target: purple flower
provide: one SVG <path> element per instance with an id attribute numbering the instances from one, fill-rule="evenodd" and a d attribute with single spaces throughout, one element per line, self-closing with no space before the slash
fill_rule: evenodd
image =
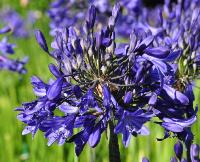
<path id="1" fill-rule="evenodd" d="M 14 54 L 14 49 L 15 45 L 9 43 L 7 38 L 5 36 L 0 43 L 0 50 L 2 55 L 10 54 Z"/>
<path id="2" fill-rule="evenodd" d="M 110 4 L 108 0 L 103 0 L 88 1 L 82 1 L 82 0 L 77 2 L 75 1 L 59 0 L 55 0 L 50 4 L 50 8 L 48 11 L 48 16 L 49 16 L 51 20 L 50 25 L 51 31 L 51 35 L 53 35 L 54 36 L 56 31 L 60 31 L 64 28 L 74 25 L 75 25 L 79 28 L 82 28 L 82 23 L 86 16 L 86 20 L 87 19 L 86 23 L 88 24 L 87 27 L 90 28 L 94 25 L 95 15 L 97 11 L 103 14 L 103 15 L 109 13 L 110 13 L 111 8 Z M 106 21 L 105 20 L 101 18 L 101 14 L 100 16 L 99 14 L 98 19 L 101 19 L 102 21 Z M 90 6 L 91 6 L 91 10 L 87 12 L 86 12 L 89 7 Z M 93 7 L 96 6 L 96 8 Z"/>
<path id="3" fill-rule="evenodd" d="M 46 83 L 37 77 L 32 77 L 33 90 L 37 97 L 33 102 L 23 104 L 22 107 L 15 109 L 19 111 L 18 119 L 27 125 L 22 134 L 30 133 L 34 136 L 38 130 L 43 131 L 48 141 L 48 146 L 57 141 L 59 145 L 68 142 L 74 142 L 76 146 L 75 150 L 77 155 L 81 153 L 87 142 L 91 147 L 95 147 L 99 142 L 101 138 L 101 134 L 109 128 L 110 122 L 114 126 L 112 134 L 116 136 L 119 134 L 123 135 L 123 144 L 127 147 L 132 136 L 143 135 L 149 135 L 150 131 L 146 128 L 145 123 L 151 122 L 153 118 L 160 119 L 153 122 L 164 128 L 165 132 L 164 140 L 171 136 L 175 136 L 189 147 L 193 139 L 193 135 L 190 128 L 196 120 L 197 109 L 193 110 L 193 105 L 194 97 L 191 85 L 187 85 L 182 89 L 177 84 L 177 75 L 179 68 L 176 61 L 181 57 L 181 49 L 174 48 L 174 45 L 170 45 L 170 36 L 166 44 L 162 34 L 156 34 L 149 29 L 146 25 L 136 28 L 131 32 L 129 41 L 125 43 L 119 43 L 118 38 L 115 31 L 117 27 L 117 21 L 120 17 L 121 5 L 117 3 L 113 9 L 106 25 L 102 24 L 102 28 L 96 28 L 96 24 L 100 22 L 98 10 L 95 6 L 91 5 L 85 17 L 85 22 L 80 30 L 74 26 L 56 29 L 54 36 L 54 40 L 51 45 L 52 51 L 48 47 L 45 38 L 41 31 L 37 30 L 35 33 L 36 39 L 41 48 L 55 60 L 57 64 L 50 64 L 49 69 L 55 78 Z M 59 1 L 56 3 L 52 3 L 52 7 L 59 11 L 59 7 L 66 1 Z M 57 116 L 55 111 L 61 111 L 63 115 Z M 160 23 L 156 23 L 155 29 L 162 24 L 160 19 Z M 180 152 L 176 151 L 177 157 L 180 158 Z M 78 132 L 72 131 L 78 128 Z"/>
<path id="4" fill-rule="evenodd" d="M 14 49 L 15 45 L 9 43 L 7 38 L 5 36 L 0 43 L 0 71 L 3 70 L 7 70 L 20 73 L 21 74 L 25 74 L 26 72 L 26 71 L 25 67 L 24 67 L 28 60 L 28 58 L 26 57 L 21 60 L 17 60 L 16 58 L 16 60 L 10 59 L 11 58 L 7 55 L 13 55 L 14 53 Z M 1 33 L 9 32 L 8 28 L 3 28 L 7 30 L 2 30 L 3 32 Z"/>
<path id="5" fill-rule="evenodd" d="M 24 21 L 21 17 L 16 11 L 10 9 L 8 10 L 4 10 L 1 14 L 1 19 L 4 23 L 6 25 L 10 27 L 12 31 L 12 34 L 16 37 L 27 37 L 28 35 L 28 31 L 26 25 Z"/>
<path id="6" fill-rule="evenodd" d="M 145 157 L 143 157 L 142 162 L 149 162 L 149 160 Z"/>
<path id="7" fill-rule="evenodd" d="M 88 29 L 92 29 L 94 26 L 95 21 L 96 17 L 96 9 L 94 5 L 90 6 L 90 7 L 86 16 L 86 21 Z"/>
<path id="8" fill-rule="evenodd" d="M 149 131 L 143 124 L 148 121 L 149 121 L 152 116 L 152 114 L 147 113 L 145 114 L 142 110 L 138 110 L 134 112 L 132 112 L 124 111 L 120 120 L 115 129 L 115 133 L 122 133 L 123 135 L 123 143 L 125 147 L 129 147 L 128 146 L 130 142 L 131 135 L 137 136 L 135 135 L 139 134 L 144 135 L 149 135 Z"/>

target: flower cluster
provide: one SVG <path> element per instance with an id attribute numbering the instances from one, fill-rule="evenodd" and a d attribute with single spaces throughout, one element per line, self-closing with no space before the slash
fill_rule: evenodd
<path id="1" fill-rule="evenodd" d="M 4 25 L 5 26 L 9 26 L 9 27 L 12 31 L 12 35 L 17 38 L 27 38 L 30 34 L 30 29 L 37 19 L 38 19 L 40 15 L 41 14 L 36 11 L 29 11 L 29 13 L 27 15 L 26 19 L 23 19 L 15 10 L 11 9 L 2 9 L 0 13 L 0 17 L 1 21 L 0 23 Z"/>
<path id="2" fill-rule="evenodd" d="M 23 60 L 14 60 L 9 58 L 8 55 L 10 55 L 14 54 L 14 49 L 15 45 L 9 43 L 6 37 L 4 37 L 0 42 L 0 71 L 3 70 L 9 70 L 15 72 L 17 72 L 21 74 L 25 74 L 26 72 L 26 70 L 24 66 L 27 63 L 28 59 L 26 56 Z M 8 32 L 11 31 L 10 27 L 7 27 L 7 26 L 1 29 L 0 30 L 0 34 L 3 34 Z"/>
<path id="3" fill-rule="evenodd" d="M 159 14 L 158 19 L 152 19 L 152 22 L 141 23 L 138 22 L 138 27 L 133 28 L 128 42 L 124 43 L 118 43 L 115 31 L 117 28 L 116 24 L 121 10 L 118 2 L 113 8 L 107 24 L 97 28 L 98 22 L 96 22 L 97 10 L 95 6 L 91 5 L 85 17 L 85 21 L 81 31 L 73 27 L 68 27 L 58 30 L 54 33 L 55 38 L 51 45 L 54 51 L 50 51 L 43 34 L 40 30 L 36 30 L 35 34 L 37 41 L 43 50 L 50 56 L 55 59 L 56 64 L 50 64 L 49 69 L 55 78 L 46 83 L 36 76 L 32 77 L 32 83 L 34 92 L 37 97 L 34 101 L 25 103 L 15 110 L 20 111 L 18 119 L 27 124 L 22 134 L 32 133 L 33 137 L 38 130 L 43 131 L 48 141 L 48 146 L 55 142 L 61 145 L 67 142 L 74 142 L 76 146 L 75 151 L 78 156 L 81 152 L 87 142 L 93 148 L 99 143 L 102 133 L 106 133 L 108 128 L 114 126 L 113 134 L 122 134 L 122 140 L 125 147 L 129 145 L 130 140 L 132 136 L 143 135 L 148 135 L 149 131 L 145 124 L 150 121 L 160 126 L 164 129 L 165 133 L 164 137 L 157 140 L 161 140 L 171 137 L 176 137 L 185 143 L 187 148 L 190 148 L 193 140 L 193 135 L 190 128 L 192 124 L 196 121 L 197 108 L 193 109 L 193 104 L 194 98 L 192 81 L 198 76 L 199 72 L 198 64 L 199 42 L 199 9 L 196 1 L 192 1 L 188 12 L 174 10 L 181 7 L 181 2 L 174 6 L 170 6 L 166 1 L 163 12 L 163 15 Z M 185 68 L 186 64 L 182 67 L 183 63 L 189 56 L 191 64 L 196 64 L 197 68 L 191 72 L 191 67 Z M 191 80 L 183 85 L 179 81 L 183 75 L 192 76 Z M 187 23 L 182 25 L 179 21 L 184 21 L 187 18 Z M 194 52 L 196 57 L 191 57 Z M 149 23 L 154 23 L 151 27 Z"/>
<path id="4" fill-rule="evenodd" d="M 112 1 L 108 0 L 89 0 L 85 1 L 81 0 L 79 1 L 70 0 L 72 1 L 62 0 L 55 0 L 50 4 L 50 8 L 48 11 L 48 15 L 51 21 L 50 20 L 51 35 L 55 35 L 55 31 L 60 30 L 64 27 L 75 26 L 80 29 L 83 27 L 81 25 L 86 15 L 86 11 L 90 4 L 93 4 L 96 8 L 97 14 L 98 12 L 97 18 L 99 26 L 106 25 L 107 20 L 106 17 L 107 16 L 111 15 L 112 5 Z M 147 12 L 146 8 L 142 10 L 144 6 L 142 0 L 117 0 L 116 2 L 120 3 L 122 12 L 119 16 L 119 23 L 116 24 L 117 28 L 116 28 L 115 32 L 122 37 L 128 38 L 132 28 L 139 25 L 137 20 L 144 17 L 145 16 Z M 153 5 L 155 6 L 160 3 L 155 1 Z M 142 16 L 139 15 L 144 15 Z"/>
<path id="5" fill-rule="evenodd" d="M 53 35 L 54 36 L 56 31 L 58 30 L 58 31 L 62 30 L 62 28 L 68 27 L 74 25 L 75 25 L 80 28 L 83 21 L 86 15 L 86 12 L 89 6 L 89 4 L 93 3 L 96 7 L 98 12 L 102 14 L 103 15 L 98 15 L 100 16 L 108 14 L 111 12 L 111 6 L 108 0 L 90 0 L 86 1 L 82 0 L 78 1 L 70 0 L 71 1 L 65 0 L 56 0 L 50 4 L 50 8 L 48 11 L 48 15 L 51 20 L 50 25 L 51 31 L 51 35 Z M 101 22 L 104 20 L 102 19 L 101 18 L 102 21 Z"/>

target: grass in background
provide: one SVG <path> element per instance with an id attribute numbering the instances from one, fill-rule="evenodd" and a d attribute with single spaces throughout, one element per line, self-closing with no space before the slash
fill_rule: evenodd
<path id="1" fill-rule="evenodd" d="M 48 81 L 52 76 L 48 69 L 48 64 L 53 61 L 48 55 L 44 53 L 35 40 L 34 35 L 28 39 L 10 39 L 10 42 L 14 42 L 17 46 L 16 51 L 16 57 L 21 58 L 24 56 L 29 56 L 29 63 L 27 64 L 28 74 L 21 76 L 17 74 L 5 71 L 0 71 L 0 162 L 73 162 L 83 162 L 81 161 L 90 162 L 94 161 L 99 162 L 108 162 L 108 151 L 107 147 L 108 143 L 105 134 L 103 134 L 100 144 L 94 149 L 90 149 L 88 144 L 79 158 L 75 157 L 73 144 L 68 144 L 61 146 L 54 144 L 50 147 L 46 146 L 47 141 L 41 132 L 38 132 L 33 140 L 32 139 L 31 135 L 23 136 L 21 134 L 24 125 L 19 121 L 16 118 L 17 113 L 13 110 L 24 102 L 30 101 L 35 99 L 30 82 L 30 77 L 34 75 L 40 76 L 42 80 Z M 145 137 L 141 136 L 137 138 L 133 137 L 127 150 L 122 145 L 121 136 L 119 140 L 121 153 L 122 162 L 140 162 L 143 156 L 147 157 L 153 162 L 157 162 L 161 161 L 166 162 L 170 161 L 170 157 L 174 155 L 173 150 L 175 139 L 169 139 L 162 142 L 157 142 L 155 137 L 163 137 L 163 130 L 159 127 L 152 124 L 147 124 L 151 132 L 150 136 Z M 6 6 L 10 6 L 15 9 L 23 15 L 23 17 L 28 10 L 39 10 L 43 12 L 42 18 L 33 26 L 42 30 L 47 39 L 49 45 L 51 41 L 49 34 L 48 21 L 49 21 L 44 12 L 48 7 L 48 0 L 32 0 L 26 9 L 19 6 L 19 0 L 0 0 L 0 7 Z M 200 121 L 193 126 L 194 134 L 197 134 L 200 130 Z M 200 97 L 200 91 L 198 88 L 195 93 L 197 99 Z M 200 136 L 195 136 L 195 141 L 200 145 Z M 200 104 L 200 99 L 195 101 Z"/>

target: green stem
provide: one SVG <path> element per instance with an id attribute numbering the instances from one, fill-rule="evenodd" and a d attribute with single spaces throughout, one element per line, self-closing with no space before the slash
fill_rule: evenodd
<path id="1" fill-rule="evenodd" d="M 114 125 L 112 121 L 110 121 L 109 125 L 110 131 L 109 146 L 109 162 L 121 162 L 119 148 L 118 139 L 117 134 L 114 133 Z"/>
<path id="2" fill-rule="evenodd" d="M 190 151 L 191 144 L 190 143 L 187 147 L 187 162 L 191 162 Z"/>

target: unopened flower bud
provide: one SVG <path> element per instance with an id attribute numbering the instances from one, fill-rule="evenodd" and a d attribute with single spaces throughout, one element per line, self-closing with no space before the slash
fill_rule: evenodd
<path id="1" fill-rule="evenodd" d="M 178 159 L 181 160 L 183 152 L 183 146 L 181 142 L 179 140 L 174 146 L 174 151 Z"/>
<path id="2" fill-rule="evenodd" d="M 142 162 L 149 162 L 149 160 L 145 157 L 143 157 Z"/>
<path id="3" fill-rule="evenodd" d="M 192 162 L 198 162 L 199 160 L 199 146 L 196 144 L 192 144 L 190 148 L 190 154 Z"/>
<path id="4" fill-rule="evenodd" d="M 130 104 L 132 102 L 133 94 L 131 91 L 129 91 L 125 94 L 124 99 L 124 103 L 126 104 Z"/>

